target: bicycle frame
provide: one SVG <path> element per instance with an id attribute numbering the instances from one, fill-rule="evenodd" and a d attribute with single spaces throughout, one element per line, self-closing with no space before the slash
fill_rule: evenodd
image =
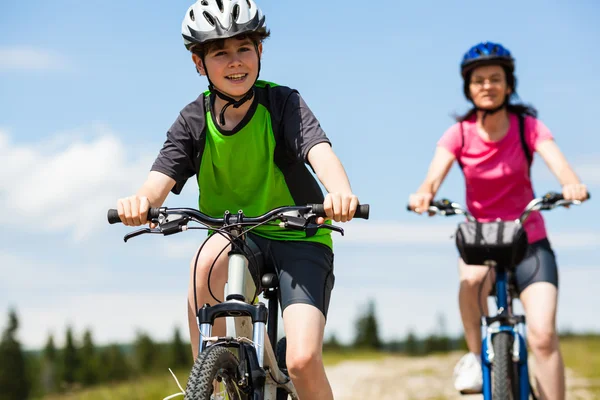
<path id="1" fill-rule="evenodd" d="M 493 345 L 493 337 L 502 332 L 508 332 L 513 335 L 512 362 L 516 369 L 516 378 L 519 384 L 518 391 L 520 399 L 528 399 L 531 393 L 527 363 L 528 359 L 526 340 L 525 315 L 512 315 L 512 304 L 514 297 L 510 286 L 512 271 L 507 266 L 499 265 L 493 260 L 485 264 L 496 271 L 495 292 L 498 311 L 496 316 L 483 316 L 481 320 L 482 342 L 481 355 L 483 379 L 483 394 L 485 400 L 492 400 L 492 367 L 495 357 Z M 550 192 L 540 198 L 532 199 L 516 222 L 523 224 L 532 212 L 542 210 L 551 210 L 559 206 L 564 206 L 573 204 L 579 205 L 583 202 L 579 200 L 565 200 L 561 194 Z M 438 214 L 447 216 L 458 215 L 463 215 L 470 221 L 476 221 L 474 217 L 460 204 L 444 199 L 432 203 L 427 210 L 431 215 Z M 407 209 L 412 212 L 410 204 Z M 586 199 L 590 199 L 589 192 Z"/>
<path id="2" fill-rule="evenodd" d="M 498 314 L 492 317 L 482 317 L 482 348 L 481 355 L 483 378 L 483 395 L 485 400 L 492 400 L 492 365 L 494 358 L 493 337 L 500 332 L 508 332 L 514 335 L 512 354 L 512 359 L 517 367 L 517 376 L 519 384 L 519 399 L 528 399 L 531 390 L 529 380 L 527 344 L 526 346 L 525 316 L 512 314 L 512 304 L 513 298 L 509 286 L 511 272 L 502 266 L 490 263 L 489 267 L 494 267 L 496 275 L 495 289 Z M 496 322 L 500 325 L 493 326 Z"/>
<path id="3" fill-rule="evenodd" d="M 273 345 L 276 341 L 277 335 L 278 300 L 275 292 L 268 293 L 268 309 L 263 303 L 249 304 L 253 299 L 256 288 L 248 267 L 248 260 L 240 247 L 236 244 L 229 253 L 228 272 L 228 280 L 225 293 L 227 301 L 211 306 L 205 305 L 197 311 L 197 321 L 200 333 L 199 346 L 199 353 L 212 345 L 222 345 L 228 347 L 237 347 L 241 365 L 249 365 L 250 370 L 246 371 L 254 387 L 253 400 L 276 400 L 276 392 L 278 387 L 285 389 L 293 399 L 298 399 L 297 394 L 291 380 L 279 369 Z M 232 317 L 234 321 L 234 331 L 227 330 L 226 338 L 212 337 L 212 327 L 216 318 Z"/>
<path id="4" fill-rule="evenodd" d="M 236 215 L 225 210 L 223 218 L 214 218 L 194 209 L 186 208 L 150 208 L 147 213 L 148 220 L 158 224 L 158 228 L 143 228 L 125 235 L 124 241 L 143 234 L 154 234 L 171 235 L 191 229 L 215 229 L 230 240 L 232 248 L 228 255 L 228 279 L 225 295 L 225 301 L 213 306 L 206 304 L 197 310 L 196 318 L 199 331 L 199 354 L 210 346 L 233 347 L 237 349 L 239 379 L 236 386 L 243 387 L 253 400 L 277 400 L 278 388 L 284 390 L 293 400 L 297 400 L 298 396 L 292 382 L 279 368 L 273 344 L 276 343 L 278 319 L 278 287 L 275 283 L 275 277 L 268 274 L 259 277 L 265 290 L 264 296 L 268 301 L 268 309 L 263 303 L 251 304 L 257 294 L 253 278 L 248 268 L 248 260 L 241 246 L 246 239 L 246 228 L 276 221 L 281 228 L 304 231 L 308 237 L 316 234 L 319 229 L 325 229 L 343 234 L 343 229 L 335 225 L 316 222 L 318 217 L 327 217 L 327 213 L 323 204 L 309 204 L 305 206 L 284 206 L 276 208 L 258 217 L 245 217 L 241 209 Z M 231 316 L 234 320 L 234 330 L 228 329 L 226 337 L 212 337 L 212 328 L 216 319 Z M 369 219 L 369 204 L 358 204 L 353 218 Z M 121 217 L 116 209 L 109 209 L 107 215 L 108 223 L 113 224 L 122 222 Z M 200 228 L 187 228 L 190 220 L 204 226 Z"/>

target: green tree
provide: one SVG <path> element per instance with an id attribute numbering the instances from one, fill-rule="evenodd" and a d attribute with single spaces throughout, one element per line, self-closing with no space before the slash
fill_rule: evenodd
<path id="1" fill-rule="evenodd" d="M 131 374 L 131 369 L 123 353 L 117 344 L 113 344 L 102 350 L 99 355 L 99 363 L 101 367 L 99 370 L 99 380 L 102 382 L 112 382 L 126 380 Z"/>
<path id="2" fill-rule="evenodd" d="M 154 342 L 149 335 L 143 332 L 138 332 L 134 345 L 134 351 L 137 370 L 143 373 L 148 373 L 154 369 L 160 356 L 160 349 Z"/>
<path id="3" fill-rule="evenodd" d="M 342 349 L 343 347 L 342 345 L 337 338 L 337 337 L 334 332 L 329 338 L 329 339 L 324 342 L 323 346 L 323 350 L 328 351 L 338 351 Z"/>
<path id="4" fill-rule="evenodd" d="M 191 367 L 192 361 L 193 361 L 190 353 L 189 346 L 182 341 L 180 332 L 179 327 L 175 327 L 173 340 L 170 347 L 170 356 L 169 365 L 175 368 L 182 367 Z"/>
<path id="5" fill-rule="evenodd" d="M 93 343 L 92 335 L 90 330 L 86 330 L 84 334 L 82 346 L 80 353 L 81 366 L 79 372 L 79 380 L 82 384 L 87 386 L 95 384 L 98 381 L 99 369 L 98 361 L 95 347 Z"/>
<path id="6" fill-rule="evenodd" d="M 356 328 L 356 336 L 354 344 L 357 347 L 372 349 L 381 349 L 382 345 L 378 331 L 378 324 L 373 300 L 370 300 L 367 306 L 366 312 L 357 319 Z"/>
<path id="7" fill-rule="evenodd" d="M 58 367 L 58 355 L 56 347 L 55 347 L 53 335 L 49 335 L 48 339 L 43 352 L 41 364 L 41 384 L 44 392 L 49 393 L 56 391 L 58 375 L 57 371 Z"/>
<path id="8" fill-rule="evenodd" d="M 61 380 L 63 384 L 71 385 L 77 381 L 80 365 L 80 361 L 77 349 L 74 341 L 72 328 L 69 326 L 67 329 L 66 334 L 65 347 L 62 353 L 62 357 Z"/>
<path id="9" fill-rule="evenodd" d="M 419 354 L 419 345 L 418 340 L 413 330 L 411 329 L 408 333 L 406 338 L 405 341 L 404 347 L 406 354 L 413 356 Z"/>
<path id="10" fill-rule="evenodd" d="M 450 340 L 448 337 L 432 334 L 425 339 L 424 344 L 424 352 L 428 354 L 431 353 L 447 352 L 451 350 L 451 345 Z"/>
<path id="11" fill-rule="evenodd" d="M 25 399 L 29 396 L 31 389 L 31 384 L 28 378 L 25 358 L 21 350 L 21 346 L 19 342 L 16 338 L 16 332 L 19 326 L 18 320 L 15 310 L 9 311 L 9 320 L 7 328 L 3 333 L 0 342 L 0 394 L 3 400 L 21 400 Z"/>

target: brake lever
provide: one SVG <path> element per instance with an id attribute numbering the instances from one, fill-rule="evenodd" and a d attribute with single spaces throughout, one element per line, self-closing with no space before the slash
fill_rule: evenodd
<path id="1" fill-rule="evenodd" d="M 124 236 L 124 242 L 126 242 L 131 238 L 145 234 L 162 234 L 162 230 L 158 229 L 143 228 L 136 231 L 131 232 L 129 233 Z"/>
<path id="2" fill-rule="evenodd" d="M 313 236 L 317 233 L 318 229 L 329 229 L 329 230 L 337 232 L 344 236 L 344 232 L 343 228 L 334 225 L 328 224 L 324 224 L 308 223 L 306 226 L 305 230 L 306 232 L 306 236 L 309 237 Z"/>
<path id="3" fill-rule="evenodd" d="M 317 216 L 313 214 L 305 218 L 295 216 L 287 215 L 283 216 L 280 226 L 285 228 L 299 230 L 304 230 L 306 234 L 306 237 L 311 237 L 315 235 L 319 229 L 327 229 L 338 232 L 343 236 L 345 231 L 341 228 L 330 224 L 319 224 L 315 223 Z"/>

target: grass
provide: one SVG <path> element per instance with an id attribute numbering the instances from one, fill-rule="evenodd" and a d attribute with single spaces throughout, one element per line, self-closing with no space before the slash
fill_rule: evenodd
<path id="1" fill-rule="evenodd" d="M 168 370 L 165 373 L 120 383 L 110 384 L 66 394 L 54 395 L 44 397 L 44 400 L 117 400 L 121 399 L 134 400 L 161 400 L 168 396 L 176 393 L 180 391 Z M 189 371 L 184 370 L 174 371 L 181 385 L 185 388 Z M 183 400 L 183 396 L 173 398 L 175 400 Z"/>
<path id="2" fill-rule="evenodd" d="M 589 382 L 585 384 L 582 388 L 596 395 L 600 398 L 600 336 L 592 336 L 584 337 L 571 337 L 561 338 L 560 343 L 562 353 L 566 367 L 571 369 L 580 377 L 589 379 Z"/>
<path id="3" fill-rule="evenodd" d="M 323 361 L 326 367 L 335 365 L 340 363 L 344 361 L 364 361 L 379 360 L 389 355 L 387 353 L 370 350 L 354 350 L 349 349 L 345 350 L 333 351 L 328 351 L 324 352 L 323 357 Z"/>
<path id="4" fill-rule="evenodd" d="M 561 349 L 566 367 L 572 369 L 579 376 L 596 380 L 600 380 L 600 337 L 596 336 L 587 337 L 561 338 L 560 343 Z"/>

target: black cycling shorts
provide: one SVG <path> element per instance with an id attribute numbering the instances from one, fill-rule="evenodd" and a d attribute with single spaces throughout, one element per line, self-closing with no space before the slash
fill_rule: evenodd
<path id="1" fill-rule="evenodd" d="M 331 249 L 324 244 L 305 241 L 286 241 L 270 240 L 249 232 L 248 237 L 248 244 L 254 253 L 254 258 L 257 262 L 261 275 L 267 272 L 275 272 L 279 281 L 279 298 L 282 313 L 288 305 L 299 303 L 311 305 L 318 308 L 326 318 L 335 279 L 333 268 L 334 255 Z"/>
<path id="2" fill-rule="evenodd" d="M 530 244 L 525 257 L 521 263 L 517 266 L 515 276 L 518 291 L 521 293 L 525 288 L 534 283 L 541 282 L 549 282 L 558 288 L 558 273 L 556 259 L 555 255 L 547 238 L 546 238 Z"/>

